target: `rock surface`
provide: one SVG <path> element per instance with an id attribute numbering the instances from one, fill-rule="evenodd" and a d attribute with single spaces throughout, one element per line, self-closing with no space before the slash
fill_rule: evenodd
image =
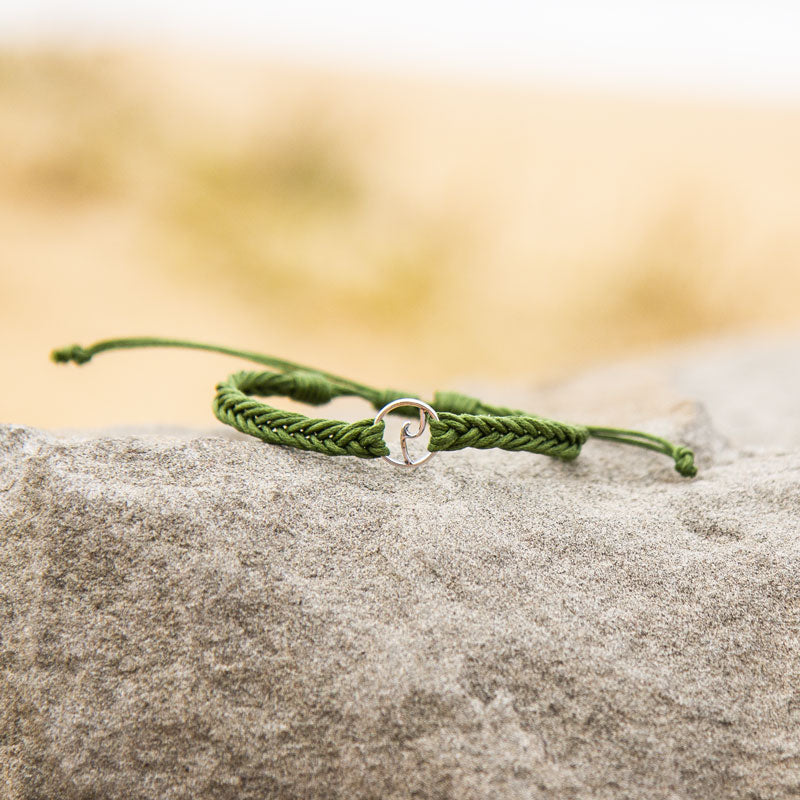
<path id="1" fill-rule="evenodd" d="M 487 398 L 586 422 L 639 426 L 695 445 L 701 472 L 695 480 L 681 479 L 662 455 L 592 441 L 573 465 L 524 454 L 469 451 L 443 454 L 418 471 L 397 470 L 386 464 L 305 454 L 214 431 L 209 434 L 52 434 L 8 424 L 0 432 L 0 797 L 34 799 L 197 798 L 786 798 L 800 795 L 800 344 L 798 340 L 727 343 L 705 351 L 600 370 L 544 392 L 511 397 L 497 386 Z"/>

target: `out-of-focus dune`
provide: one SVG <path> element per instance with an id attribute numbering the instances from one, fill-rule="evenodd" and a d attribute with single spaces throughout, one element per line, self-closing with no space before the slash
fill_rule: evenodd
<path id="1" fill-rule="evenodd" d="M 174 55 L 36 52 L 3 53 L 0 62 L 0 367 L 10 390 L 0 398 L 0 420 L 49 426 L 148 421 L 199 423 L 210 420 L 209 399 L 215 382 L 241 364 L 213 356 L 183 352 L 124 353 L 105 356 L 80 370 L 54 367 L 46 359 L 52 346 L 136 334 L 190 337 L 260 350 L 381 384 L 421 392 L 456 385 L 461 376 L 522 380 L 547 377 L 594 361 L 716 332 L 794 326 L 800 315 L 800 107 L 666 100 L 526 88 L 460 84 Z"/>

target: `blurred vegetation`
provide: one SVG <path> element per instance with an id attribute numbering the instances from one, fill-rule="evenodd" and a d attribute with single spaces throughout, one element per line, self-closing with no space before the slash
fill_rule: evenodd
<path id="1" fill-rule="evenodd" d="M 263 64 L 145 54 L 26 51 L 0 53 L 0 230 L 5 234 L 0 276 L 3 340 L 22 340 L 33 326 L 50 345 L 69 337 L 148 333 L 221 339 L 354 372 L 356 377 L 391 383 L 400 363 L 406 376 L 440 385 L 457 375 L 529 378 L 674 341 L 749 327 L 795 324 L 800 293 L 800 109 L 656 100 L 406 81 Z"/>
<path id="2" fill-rule="evenodd" d="M 294 309 L 295 313 L 306 313 L 312 326 L 340 321 L 351 314 L 353 324 L 381 327 L 398 313 L 418 314 L 420 306 L 406 306 L 406 286 L 415 288 L 424 297 L 431 295 L 437 272 L 444 262 L 444 244 L 419 231 L 409 231 L 409 243 L 387 242 L 387 251 L 372 254 L 369 280 L 349 280 L 345 269 L 338 269 L 330 252 L 364 214 L 364 204 L 369 202 L 353 168 L 332 139 L 311 124 L 305 124 L 291 135 L 272 141 L 263 136 L 235 153 L 219 150 L 190 155 L 182 168 L 183 176 L 178 191 L 167 198 L 165 212 L 186 252 L 184 262 L 176 264 L 189 279 L 231 286 L 245 302 L 259 298 L 273 307 Z M 366 258 L 360 242 L 351 244 L 360 259 Z"/>

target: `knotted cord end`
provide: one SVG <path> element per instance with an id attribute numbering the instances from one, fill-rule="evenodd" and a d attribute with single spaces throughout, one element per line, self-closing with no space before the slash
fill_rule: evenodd
<path id="1" fill-rule="evenodd" d="M 694 456 L 693 452 L 690 448 L 683 446 L 677 446 L 672 454 L 675 461 L 675 469 L 682 477 L 695 477 L 697 473 L 697 469 L 694 463 Z"/>
<path id="2" fill-rule="evenodd" d="M 92 354 L 79 345 L 76 344 L 71 346 L 52 351 L 51 358 L 55 363 L 66 363 L 73 362 L 78 365 L 84 364 L 91 360 Z"/>

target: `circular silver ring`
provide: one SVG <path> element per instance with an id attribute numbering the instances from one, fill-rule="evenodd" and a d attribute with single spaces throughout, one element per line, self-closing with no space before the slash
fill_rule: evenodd
<path id="1" fill-rule="evenodd" d="M 388 413 L 400 407 L 411 406 L 418 408 L 420 417 L 419 430 L 415 433 L 410 433 L 409 428 L 412 422 L 406 422 L 401 429 L 400 440 L 403 460 L 397 460 L 388 455 L 381 456 L 384 460 L 394 465 L 404 467 L 416 467 L 428 462 L 436 453 L 428 452 L 424 457 L 417 461 L 412 461 L 408 453 L 406 443 L 407 439 L 416 438 L 422 435 L 427 426 L 427 416 L 438 421 L 438 416 L 435 410 L 428 404 L 415 398 L 400 398 L 389 403 L 380 410 L 373 421 L 377 424 Z"/>

